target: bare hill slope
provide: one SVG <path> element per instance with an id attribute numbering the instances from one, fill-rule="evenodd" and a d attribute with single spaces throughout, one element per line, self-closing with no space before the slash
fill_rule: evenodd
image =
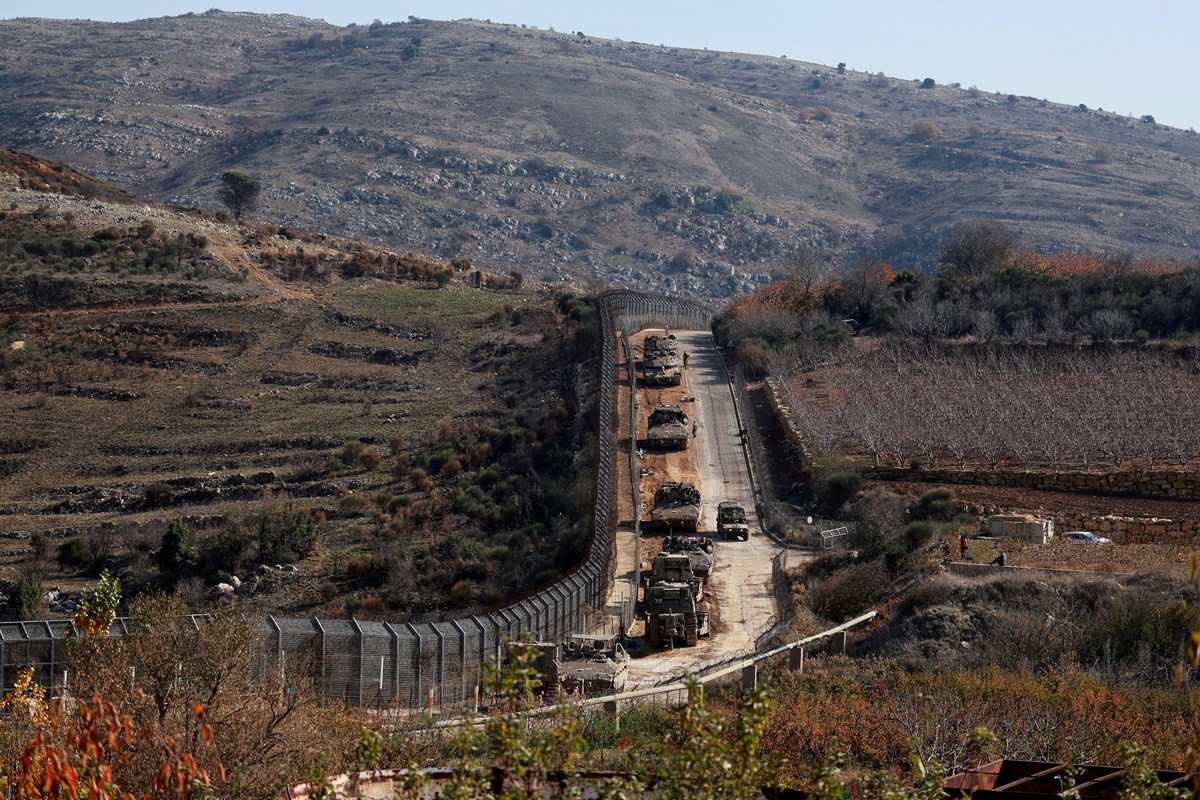
<path id="1" fill-rule="evenodd" d="M 1025 244 L 1044 250 L 1131 250 L 1140 255 L 1190 261 L 1197 222 L 1193 201 L 1199 185 L 1200 139 L 1194 134 L 1097 110 L 884 77 L 790 60 L 619 42 L 475 21 L 425 21 L 342 28 L 303 18 L 214 12 L 120 24 L 25 19 L 0 22 L 0 143 L 61 159 L 155 199 L 215 208 L 214 179 L 226 168 L 250 172 L 268 186 L 258 218 L 462 257 L 493 271 L 517 268 L 546 279 L 571 278 L 720 297 L 765 273 L 801 243 L 831 248 L 847 263 L 869 253 L 905 265 L 931 262 L 944 229 L 964 219 L 993 218 L 1012 224 Z"/>

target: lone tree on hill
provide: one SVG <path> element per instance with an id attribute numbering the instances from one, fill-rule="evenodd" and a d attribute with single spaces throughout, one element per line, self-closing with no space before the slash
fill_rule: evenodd
<path id="1" fill-rule="evenodd" d="M 236 219 L 240 220 L 243 214 L 256 208 L 262 187 L 259 181 L 241 172 L 231 170 L 224 172 L 221 176 L 221 185 L 218 190 L 218 197 L 226 206 Z"/>

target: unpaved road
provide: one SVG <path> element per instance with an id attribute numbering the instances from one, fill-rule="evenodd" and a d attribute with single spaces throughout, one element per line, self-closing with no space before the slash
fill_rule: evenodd
<path id="1" fill-rule="evenodd" d="M 752 535 L 748 542 L 717 540 L 714 567 L 704 604 L 712 611 L 710 635 L 693 648 L 680 647 L 656 651 L 631 663 L 629 688 L 657 684 L 734 655 L 753 652 L 756 638 L 775 621 L 775 604 L 771 589 L 772 559 L 780 549 L 763 533 L 754 509 L 753 492 L 727 373 L 707 331 L 673 331 L 679 340 L 680 350 L 690 354 L 683 387 L 667 390 L 638 388 L 638 417 L 647 416 L 654 402 L 673 402 L 681 394 L 696 398 L 682 405 L 696 424 L 696 435 L 685 454 L 671 454 L 669 471 L 696 478 L 703 499 L 699 531 L 715 537 L 715 506 L 724 499 L 739 502 L 747 509 Z M 625 526 L 618 533 L 618 579 L 612 592 L 615 605 L 633 592 L 627 574 L 633 570 L 635 542 L 631 531 Z M 661 536 L 643 535 L 641 560 L 645 563 L 661 543 Z M 621 404 L 621 431 L 628 430 L 627 407 Z M 632 338 L 638 350 L 645 335 L 656 331 L 643 331 Z M 634 636 L 644 636 L 644 626 L 639 621 L 630 633 Z M 649 481 L 643 488 L 644 498 L 651 492 Z"/>

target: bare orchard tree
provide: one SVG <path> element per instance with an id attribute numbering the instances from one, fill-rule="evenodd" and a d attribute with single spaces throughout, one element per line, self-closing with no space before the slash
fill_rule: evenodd
<path id="1" fill-rule="evenodd" d="M 802 244 L 786 258 L 781 266 L 781 271 L 785 279 L 810 293 L 816 291 L 829 282 L 834 273 L 833 263 L 828 252 L 816 247 Z"/>

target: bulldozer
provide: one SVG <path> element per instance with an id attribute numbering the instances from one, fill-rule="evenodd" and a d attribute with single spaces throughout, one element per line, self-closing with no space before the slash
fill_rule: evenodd
<path id="1" fill-rule="evenodd" d="M 692 531 L 697 531 L 700 512 L 700 495 L 698 490 L 693 484 L 684 482 L 664 482 L 655 493 L 650 522 L 652 526 Z"/>
<path id="2" fill-rule="evenodd" d="M 651 586 L 649 590 L 646 627 L 649 644 L 653 647 L 659 647 L 666 643 L 673 644 L 680 639 L 687 647 L 696 646 L 699 636 L 708 636 L 708 612 L 698 611 L 691 589 L 686 583 L 661 582 Z"/>
<path id="3" fill-rule="evenodd" d="M 747 541 L 749 537 L 749 528 L 744 507 L 737 503 L 730 501 L 724 501 L 718 504 L 717 517 L 717 533 L 727 540 L 733 538 L 741 539 L 743 541 Z"/>
<path id="4" fill-rule="evenodd" d="M 678 404 L 660 404 L 655 407 L 647 422 L 648 434 L 648 443 L 652 447 L 687 449 L 689 439 L 688 416 Z"/>

